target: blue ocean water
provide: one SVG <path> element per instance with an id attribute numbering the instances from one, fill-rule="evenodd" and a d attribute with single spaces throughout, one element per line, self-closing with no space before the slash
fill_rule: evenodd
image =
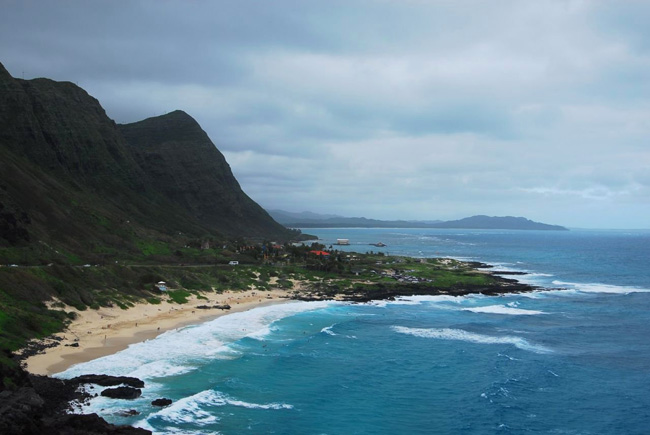
<path id="1" fill-rule="evenodd" d="M 428 257 L 439 256 L 476 260 L 494 264 L 497 269 L 529 272 L 520 279 L 540 286 L 540 292 L 505 296 L 413 297 L 362 304 L 327 302 L 291 302 L 228 315 L 207 323 L 172 331 L 119 353 L 73 367 L 59 376 L 69 377 L 84 373 L 105 373 L 136 376 L 147 381 L 142 397 L 134 401 L 116 401 L 99 397 L 83 408 L 84 412 L 97 412 L 110 421 L 145 427 L 157 433 L 190 434 L 276 433 L 281 434 L 481 434 L 486 433 L 641 434 L 650 432 L 650 231 L 575 231 L 565 232 L 398 229 L 307 229 L 328 246 L 340 238 L 349 238 L 351 245 L 340 249 Z M 169 396 L 175 403 L 164 409 L 151 407 L 151 399 Z M 141 415 L 121 418 L 118 412 L 135 408 Z M 368 245 L 380 241 L 387 245 L 384 249 Z"/>

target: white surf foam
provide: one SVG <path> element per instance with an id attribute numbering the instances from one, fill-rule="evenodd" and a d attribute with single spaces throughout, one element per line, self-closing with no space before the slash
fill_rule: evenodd
<path id="1" fill-rule="evenodd" d="M 641 293 L 650 292 L 650 289 L 630 286 L 621 286 L 598 283 L 577 283 L 554 280 L 552 284 L 567 287 L 585 293 L 601 293 L 624 294 L 643 292 Z"/>
<path id="2" fill-rule="evenodd" d="M 322 328 L 320 332 L 324 333 L 328 335 L 334 336 L 339 335 L 332 331 L 332 329 L 336 324 L 332 325 L 331 326 Z"/>
<path id="3" fill-rule="evenodd" d="M 189 423 L 199 426 L 204 426 L 209 424 L 213 424 L 219 421 L 218 417 L 201 408 L 214 403 L 216 396 L 215 391 L 207 390 L 191 396 L 177 400 L 171 405 L 149 416 L 147 420 L 157 417 L 168 423 L 174 424 Z"/>
<path id="4" fill-rule="evenodd" d="M 174 424 L 189 423 L 199 426 L 204 426 L 218 422 L 219 418 L 209 411 L 211 407 L 219 407 L 230 406 L 241 407 L 249 409 L 274 410 L 284 410 L 293 409 L 293 406 L 285 403 L 274 403 L 262 404 L 247 402 L 233 398 L 221 392 L 212 390 L 206 390 L 199 393 L 178 400 L 168 407 L 148 416 L 146 421 L 150 422 L 154 419 L 160 419 L 167 423 Z"/>
<path id="5" fill-rule="evenodd" d="M 273 331 L 270 325 L 283 318 L 303 312 L 324 308 L 336 302 L 293 302 L 289 303 L 256 308 L 248 311 L 230 314 L 205 323 L 166 332 L 154 339 L 132 345 L 120 352 L 88 362 L 75 365 L 56 377 L 67 378 L 89 373 L 103 373 L 111 375 L 135 376 L 145 380 L 184 373 L 194 370 L 205 361 L 217 358 L 232 359 L 239 355 L 231 345 L 245 336 L 260 340 Z"/>
<path id="6" fill-rule="evenodd" d="M 467 299 L 466 296 L 437 295 L 417 295 L 408 297 L 408 300 L 412 303 L 416 303 L 429 302 L 434 303 L 449 302 L 453 302 L 459 304 L 463 302 L 463 300 Z M 401 297 L 396 299 L 397 301 L 402 299 Z"/>
<path id="7" fill-rule="evenodd" d="M 516 336 L 492 336 L 474 333 L 459 329 L 445 328 L 434 328 L 430 329 L 420 328 L 411 328 L 400 326 L 393 326 L 392 329 L 399 333 L 425 338 L 462 341 L 481 344 L 511 344 L 523 350 L 531 351 L 537 353 L 548 353 L 552 351 L 542 346 L 530 344 L 527 340 Z"/>
<path id="8" fill-rule="evenodd" d="M 548 314 L 544 312 L 537 310 L 529 310 L 517 308 L 511 306 L 497 305 L 488 306 L 469 308 L 463 308 L 462 311 L 468 311 L 476 313 L 496 314 L 505 315 L 535 315 Z"/>

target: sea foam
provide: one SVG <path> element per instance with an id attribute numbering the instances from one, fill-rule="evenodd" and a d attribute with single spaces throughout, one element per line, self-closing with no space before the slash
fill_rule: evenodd
<path id="1" fill-rule="evenodd" d="M 425 338 L 461 341 L 480 344 L 510 344 L 515 346 L 520 349 L 530 351 L 537 353 L 550 353 L 552 350 L 539 345 L 533 345 L 523 338 L 515 336 L 492 336 L 474 333 L 459 329 L 445 328 L 433 328 L 429 329 L 423 328 L 411 328 L 400 326 L 392 326 L 393 330 L 399 333 Z"/>
<path id="2" fill-rule="evenodd" d="M 463 308 L 462 311 L 468 311 L 476 313 L 496 314 L 505 315 L 533 315 L 548 314 L 544 312 L 537 310 L 530 310 L 518 308 L 512 306 L 498 305 L 491 305 L 489 306 L 478 307 L 470 308 Z"/>
<path id="3" fill-rule="evenodd" d="M 63 378 L 69 378 L 88 373 L 101 373 L 113 375 L 135 376 L 144 380 L 187 373 L 194 370 L 205 362 L 215 359 L 230 359 L 237 358 L 239 354 L 232 344 L 246 337 L 261 340 L 272 331 L 271 325 L 280 319 L 303 312 L 325 308 L 335 302 L 292 302 L 288 303 L 256 308 L 248 311 L 230 314 L 205 323 L 169 331 L 151 340 L 131 345 L 123 351 L 94 360 L 76 365 L 56 376 Z"/>
<path id="4" fill-rule="evenodd" d="M 231 397 L 224 393 L 213 390 L 206 390 L 178 400 L 169 406 L 149 415 L 146 419 L 135 424 L 135 426 L 142 427 L 157 432 L 154 428 L 163 425 L 170 425 L 169 430 L 179 425 L 187 424 L 198 427 L 203 427 L 216 424 L 220 421 L 219 416 L 210 408 L 230 406 L 239 407 L 250 409 L 269 410 L 288 410 L 293 409 L 293 406 L 285 403 L 273 403 L 261 404 L 243 401 Z M 165 427 L 165 433 L 169 433 Z"/>
<path id="5" fill-rule="evenodd" d="M 621 286 L 598 283 L 576 283 L 556 280 L 552 282 L 555 285 L 567 287 L 577 290 L 584 293 L 607 293 L 618 294 L 641 293 L 650 292 L 650 289 L 627 286 Z"/>

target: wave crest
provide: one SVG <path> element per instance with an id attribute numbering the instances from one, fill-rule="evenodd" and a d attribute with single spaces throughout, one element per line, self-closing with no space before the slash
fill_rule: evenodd
<path id="1" fill-rule="evenodd" d="M 498 314 L 507 315 L 535 315 L 548 314 L 544 312 L 537 310 L 529 310 L 525 309 L 517 308 L 513 306 L 495 305 L 488 306 L 469 308 L 463 308 L 462 311 L 468 311 L 476 313 Z"/>
<path id="2" fill-rule="evenodd" d="M 430 329 L 422 328 L 412 328 L 400 326 L 393 326 L 392 329 L 399 333 L 425 338 L 451 340 L 461 341 L 480 344 L 510 344 L 515 346 L 520 349 L 537 353 L 550 353 L 551 349 L 538 345 L 533 345 L 523 338 L 515 336 L 492 336 L 474 333 L 459 329 L 445 328 L 434 328 Z"/>
<path id="3" fill-rule="evenodd" d="M 623 286 L 599 283 L 577 283 L 554 280 L 552 283 L 559 286 L 570 287 L 578 291 L 586 293 L 608 293 L 617 294 L 642 293 L 650 292 L 650 289 L 637 287 Z"/>
<path id="4" fill-rule="evenodd" d="M 218 417 L 210 412 L 209 407 L 233 406 L 254 409 L 272 410 L 293 409 L 292 405 L 281 403 L 258 404 L 235 399 L 221 392 L 212 390 L 206 390 L 188 397 L 180 399 L 170 406 L 159 411 L 149 416 L 147 420 L 159 419 L 167 423 L 175 424 L 188 423 L 199 426 L 204 426 L 213 424 L 219 421 Z"/>

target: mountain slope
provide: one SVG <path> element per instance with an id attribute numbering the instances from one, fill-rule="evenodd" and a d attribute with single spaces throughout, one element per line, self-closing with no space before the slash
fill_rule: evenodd
<path id="1" fill-rule="evenodd" d="M 196 121 L 184 112 L 177 111 L 131 124 L 119 125 L 120 130 L 132 149 L 133 153 L 149 184 L 157 191 L 189 212 L 205 226 L 217 228 L 227 236 L 246 236 L 250 237 L 279 236 L 286 233 L 285 228 L 277 223 L 257 204 L 242 191 L 223 155 L 217 149 Z"/>
<path id="2" fill-rule="evenodd" d="M 173 243 L 182 246 L 191 238 L 258 237 L 288 240 L 293 234 L 278 224 L 241 190 L 224 158 L 192 118 L 180 112 L 120 127 L 107 117 L 99 102 L 74 84 L 46 79 L 22 80 L 13 78 L 0 63 L 0 263 L 67 262 L 74 258 L 89 262 L 141 252 L 142 243 L 171 243 L 182 233 L 183 239 Z"/>
<path id="3" fill-rule="evenodd" d="M 447 221 L 432 225 L 437 228 L 479 229 L 502 229 L 525 230 L 541 230 L 566 231 L 566 228 L 558 225 L 552 225 L 536 222 L 523 217 L 514 217 L 510 216 L 500 217 L 493 217 L 482 215 L 479 215 L 452 221 Z"/>

